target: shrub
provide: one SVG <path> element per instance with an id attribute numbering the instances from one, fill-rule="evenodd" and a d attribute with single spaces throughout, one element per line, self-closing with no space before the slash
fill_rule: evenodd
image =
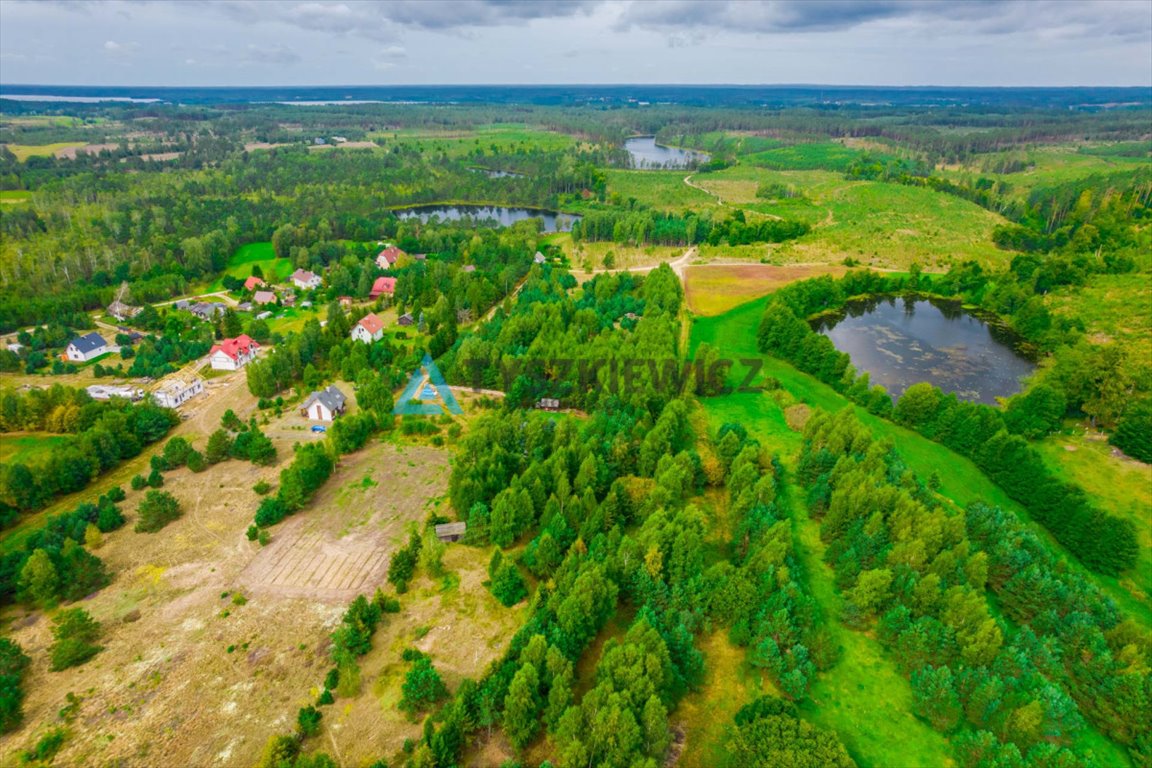
<path id="1" fill-rule="evenodd" d="M 401 710 L 413 715 L 430 707 L 448 696 L 448 691 L 439 674 L 428 657 L 423 656 L 417 659 L 408 673 L 402 686 L 402 698 L 398 705 Z"/>
<path id="2" fill-rule="evenodd" d="M 135 528 L 135 532 L 156 532 L 181 516 L 181 512 L 178 501 L 171 493 L 160 491 L 150 490 L 138 508 L 139 517 Z"/>
<path id="3" fill-rule="evenodd" d="M 22 704 L 24 697 L 22 683 L 28 667 L 30 663 L 30 659 L 16 642 L 6 638 L 0 638 L 0 734 L 15 730 L 20 726 L 23 716 Z"/>
<path id="4" fill-rule="evenodd" d="M 302 738 L 307 738 L 315 735 L 319 732 L 322 713 L 314 706 L 310 705 L 299 710 L 297 720 L 297 730 Z"/>
<path id="5" fill-rule="evenodd" d="M 99 638 L 102 628 L 83 608 L 73 608 L 62 611 L 54 617 L 52 633 L 55 640 L 50 649 L 51 661 L 51 670 L 57 671 L 82 664 L 91 658 L 103 648 L 95 643 Z"/>
<path id="6" fill-rule="evenodd" d="M 131 479 L 130 484 L 131 488 L 136 491 L 142 490 L 147 486 L 147 482 L 143 475 L 137 474 Z"/>
<path id="7" fill-rule="evenodd" d="M 259 495 L 263 496 L 269 493 L 272 489 L 271 483 L 262 480 L 253 486 L 253 491 Z"/>
<path id="8" fill-rule="evenodd" d="M 159 488 L 163 486 L 164 482 L 163 476 L 160 470 L 154 467 L 148 476 L 147 481 L 147 485 L 152 488 Z"/>
<path id="9" fill-rule="evenodd" d="M 288 510 L 284 503 L 277 497 L 266 497 L 261 501 L 254 519 L 256 525 L 262 528 L 266 528 L 283 520 L 288 514 Z"/>

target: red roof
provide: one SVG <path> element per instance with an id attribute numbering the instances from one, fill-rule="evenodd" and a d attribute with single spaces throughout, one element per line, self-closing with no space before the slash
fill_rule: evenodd
<path id="1" fill-rule="evenodd" d="M 225 339 L 211 348 L 209 355 L 215 354 L 218 350 L 223 352 L 235 361 L 241 353 L 248 355 L 260 346 L 257 342 L 247 335 L 244 334 L 235 338 Z"/>
<path id="2" fill-rule="evenodd" d="M 244 289 L 250 291 L 257 287 L 266 285 L 264 280 L 255 276 L 251 276 L 244 282 Z"/>
<path id="3" fill-rule="evenodd" d="M 394 245 L 390 245 L 384 249 L 378 254 L 377 263 L 379 264 L 381 259 L 386 260 L 388 264 L 395 264 L 398 259 L 406 253 L 404 252 Z"/>
<path id="4" fill-rule="evenodd" d="M 384 327 L 383 320 L 375 314 L 369 314 L 358 321 L 357 325 L 362 327 L 368 332 L 373 335 L 382 331 Z"/>
<path id="5" fill-rule="evenodd" d="M 397 279 L 393 277 L 380 277 L 375 280 L 371 290 L 370 296 L 373 298 L 383 294 L 391 295 L 394 293 Z"/>

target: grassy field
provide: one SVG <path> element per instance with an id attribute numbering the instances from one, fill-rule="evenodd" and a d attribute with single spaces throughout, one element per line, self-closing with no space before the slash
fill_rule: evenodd
<path id="1" fill-rule="evenodd" d="M 212 292 L 223 290 L 223 279 L 224 275 L 245 279 L 251 275 L 254 266 L 259 266 L 268 282 L 274 283 L 285 279 L 295 271 L 289 259 L 277 259 L 273 250 L 271 242 L 258 242 L 245 245 L 238 249 L 229 260 L 223 275 L 210 285 L 206 290 Z"/>
<path id="2" fill-rule="evenodd" d="M 453 157 L 469 154 L 479 147 L 490 153 L 494 150 L 504 152 L 518 148 L 555 150 L 565 148 L 576 143 L 576 139 L 569 135 L 523 124 L 508 123 L 487 125 L 471 130 L 449 130 L 405 129 L 393 131 L 384 131 L 368 134 L 369 139 L 383 138 L 388 142 L 392 141 L 407 145 L 414 145 L 426 152 L 442 152 Z"/>
<path id="3" fill-rule="evenodd" d="M 41 433 L 0 434 L 0 463 L 8 463 L 19 462 L 23 463 L 34 462 L 47 456 L 54 448 L 63 444 L 70 440 L 70 436 Z"/>
<path id="4" fill-rule="evenodd" d="M 816 723 L 835 730 L 861 766 L 916 765 L 947 765 L 950 761 L 944 739 L 910 714 L 911 694 L 907 683 L 870 635 L 845 630 L 837 623 L 829 620 L 843 654 L 838 666 L 821 675 L 811 692 L 811 702 L 802 708 L 802 713 Z M 981 498 L 1028 519 L 1027 515 L 969 461 L 935 443 L 853 406 L 835 391 L 782 362 L 765 357 L 765 373 L 781 382 L 781 392 L 741 393 L 702 399 L 714 431 L 725 422 L 739 422 L 790 467 L 800 449 L 800 435 L 788 427 L 787 418 L 793 402 L 832 411 L 850 406 L 879 439 L 891 439 L 912 470 L 923 477 L 942 468 L 940 493 L 960 506 Z M 758 299 L 717 317 L 697 319 L 692 326 L 691 349 L 706 341 L 730 358 L 761 357 L 755 347 L 755 329 L 765 301 Z M 839 615 L 841 600 L 832 583 L 832 574 L 822 562 L 823 547 L 815 524 L 809 520 L 802 504 L 792 501 L 798 549 L 812 592 L 827 618 Z M 1095 580 L 1131 615 L 1147 626 L 1152 626 L 1152 609 L 1121 581 L 1097 577 L 1070 560 L 1069 567 Z M 1129 765 L 1124 752 L 1094 729 L 1086 729 L 1076 743 L 1093 751 L 1101 765 Z M 1062 549 L 1038 526 L 1032 527 L 1062 555 Z"/>
<path id="5" fill-rule="evenodd" d="M 840 276 L 846 272 L 847 268 L 834 266 L 790 267 L 756 264 L 741 265 L 701 265 L 687 267 L 685 271 L 685 292 L 688 305 L 694 314 L 704 316 L 718 315 L 755 298 L 766 295 L 791 282 L 825 274 Z"/>
<path id="6" fill-rule="evenodd" d="M 31 198 L 31 192 L 24 190 L 2 190 L 0 193 L 0 204 L 20 204 L 28 202 Z"/>
<path id="7" fill-rule="evenodd" d="M 706 341 L 718 349 L 721 356 L 733 359 L 755 357 L 764 359 L 763 375 L 776 377 L 787 395 L 811 406 L 831 411 L 850 407 L 878 438 L 891 439 L 911 469 L 923 478 L 942 468 L 940 493 L 962 507 L 973 501 L 982 500 L 1012 512 L 1024 520 L 1029 520 L 1028 513 L 986 477 L 971 461 L 924 437 L 871 414 L 851 403 L 834 390 L 786 363 L 763 355 L 756 349 L 755 332 L 766 301 L 759 298 L 720 316 L 695 319 L 690 338 L 691 350 Z M 1066 553 L 1041 526 L 1032 524 L 1031 528 L 1067 561 L 1070 569 L 1082 573 L 1099 585 L 1129 614 L 1147 626 L 1152 628 L 1152 605 L 1139 590 L 1134 590 L 1131 573 L 1115 579 L 1088 572 Z M 705 399 L 710 408 L 715 400 L 722 401 L 721 408 L 740 418 L 743 424 L 755 423 L 768 400 L 765 395 L 735 394 L 727 397 Z M 733 369 L 733 377 L 743 377 L 745 369 Z"/>
<path id="8" fill-rule="evenodd" d="M 5 146 L 15 155 L 17 160 L 22 162 L 33 156 L 53 156 L 59 151 L 68 149 L 77 148 L 85 146 L 88 142 L 58 142 L 58 143 L 39 145 L 29 145 L 9 144 Z"/>
<path id="9" fill-rule="evenodd" d="M 634 199 L 658 210 L 669 211 L 697 210 L 716 207 L 716 200 L 705 192 L 687 185 L 684 181 L 688 171 L 667 171 L 647 170 L 643 171 L 623 170 L 606 170 L 609 195 L 619 195 L 624 202 Z"/>
<path id="10" fill-rule="evenodd" d="M 1106 512 L 1131 521 L 1136 528 L 1140 546 L 1139 559 L 1131 577 L 1130 588 L 1140 590 L 1148 601 L 1152 596 L 1152 474 L 1152 466 L 1135 461 L 1112 457 L 1110 446 L 1098 434 L 1094 440 L 1083 434 L 1070 435 L 1054 435 L 1037 445 L 1048 467 L 1060 477 L 1082 488 L 1097 505 Z"/>

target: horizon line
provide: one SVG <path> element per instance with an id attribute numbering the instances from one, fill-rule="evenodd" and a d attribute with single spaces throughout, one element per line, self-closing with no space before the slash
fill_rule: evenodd
<path id="1" fill-rule="evenodd" d="M 1152 90 L 1152 84 L 1036 85 L 992 85 L 970 84 L 959 85 L 921 84 L 807 83 L 678 83 L 674 82 L 656 83 L 623 82 L 599 83 L 416 83 L 339 84 L 335 83 L 302 85 L 298 84 L 256 85 L 246 84 L 212 85 L 102 84 L 63 83 L 0 83 L 0 88 L 132 88 L 224 89 L 231 88 L 274 89 L 331 88 L 445 88 L 449 87 L 502 88 L 583 88 L 610 87 L 741 88 L 855 88 L 878 89 L 997 89 L 1005 90 L 1076 89 L 1106 88 Z"/>

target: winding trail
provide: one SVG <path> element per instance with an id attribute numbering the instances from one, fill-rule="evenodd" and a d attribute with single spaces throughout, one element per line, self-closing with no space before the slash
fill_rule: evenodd
<path id="1" fill-rule="evenodd" d="M 683 181 L 687 186 L 702 192 L 714 198 L 717 206 L 730 208 L 743 211 L 746 215 L 749 214 L 760 216 L 775 220 L 785 220 L 780 216 L 763 212 L 741 208 L 736 206 L 732 206 L 724 201 L 719 194 L 697 184 L 692 181 L 693 174 L 688 174 Z"/>

